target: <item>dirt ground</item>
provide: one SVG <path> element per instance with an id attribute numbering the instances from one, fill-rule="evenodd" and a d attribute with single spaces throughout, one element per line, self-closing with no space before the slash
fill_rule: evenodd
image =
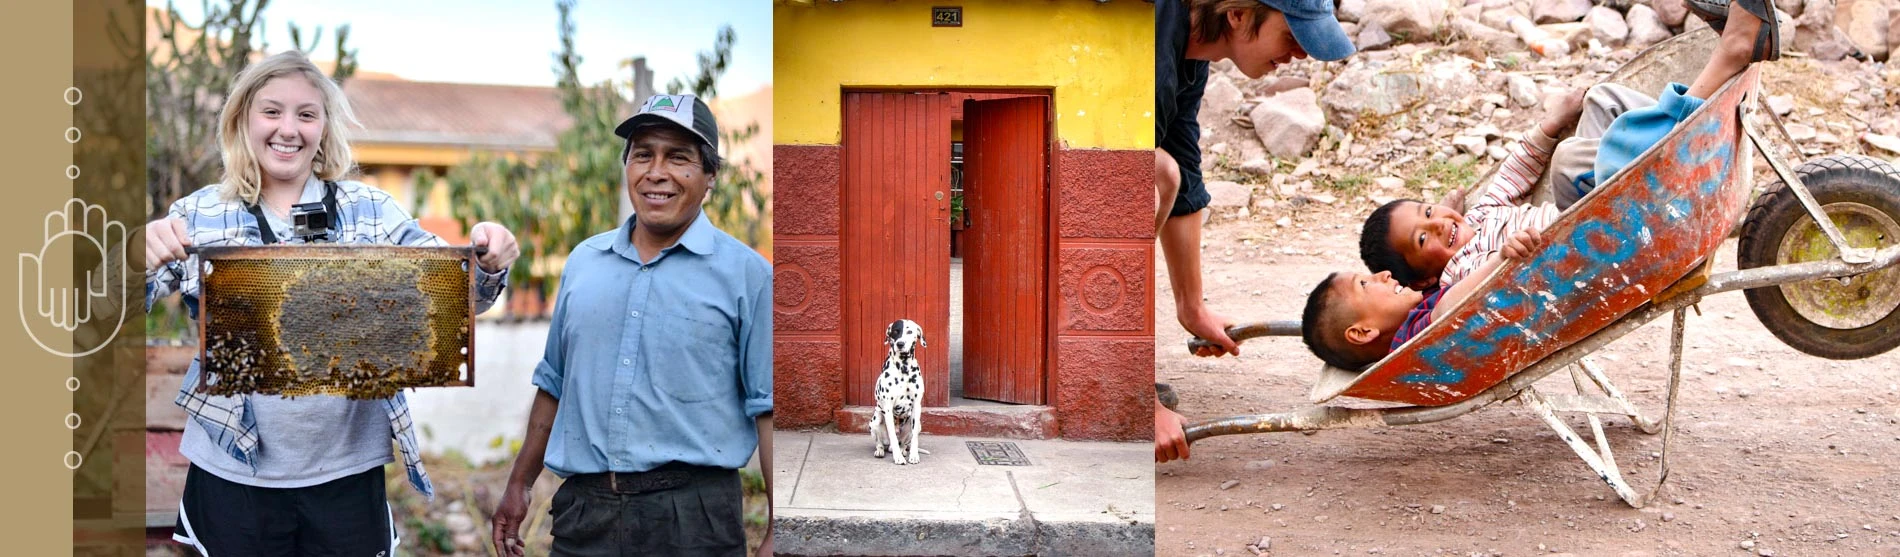
<path id="1" fill-rule="evenodd" d="M 1190 461 L 1157 465 L 1157 555 L 1900 555 L 1900 351 L 1858 361 L 1837 362 L 1804 355 L 1780 343 L 1756 320 L 1739 291 L 1707 298 L 1688 319 L 1687 348 L 1668 482 L 1656 502 L 1641 510 L 1627 507 L 1535 416 L 1516 402 L 1501 403 L 1445 422 L 1400 428 L 1216 437 L 1194 444 Z M 1371 206 L 1344 208 L 1309 205 L 1285 227 L 1266 222 L 1280 216 L 1214 224 L 1204 236 L 1206 296 L 1213 308 L 1239 320 L 1296 319 L 1311 288 L 1331 270 L 1362 269 L 1356 246 L 1359 224 Z M 1177 325 L 1165 278 L 1157 302 L 1157 380 L 1175 385 L 1190 420 L 1301 408 L 1321 363 L 1294 337 L 1262 338 L 1244 344 L 1241 358 L 1197 359 L 1184 350 L 1188 336 Z M 1660 410 L 1667 380 L 1668 324 L 1666 317 L 1632 333 L 1595 356 L 1613 378 L 1644 410 Z M 1603 424 L 1626 477 L 1641 491 L 1654 485 L 1662 436 L 1643 435 L 1618 416 Z M 1716 272 L 1735 270 L 1733 240 L 1720 253 Z M 1544 381 L 1547 389 L 1568 385 L 1567 373 Z M 1587 422 L 1579 416 L 1567 420 L 1588 439 Z"/>

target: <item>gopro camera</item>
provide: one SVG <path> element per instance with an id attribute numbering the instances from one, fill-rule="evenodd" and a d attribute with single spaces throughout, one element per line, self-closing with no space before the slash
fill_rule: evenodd
<path id="1" fill-rule="evenodd" d="M 322 202 L 312 202 L 293 205 L 290 212 L 293 228 L 293 235 L 303 241 L 309 243 L 330 241 L 329 232 L 332 225 L 332 217 Z"/>

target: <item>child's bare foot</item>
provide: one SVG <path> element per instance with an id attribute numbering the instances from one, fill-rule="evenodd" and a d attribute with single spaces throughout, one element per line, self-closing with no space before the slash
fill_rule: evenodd
<path id="1" fill-rule="evenodd" d="M 1561 133 L 1573 125 L 1579 120 L 1584 104 L 1584 98 L 1588 88 L 1578 88 L 1553 99 L 1548 105 L 1549 109 L 1541 123 L 1541 130 L 1547 137 L 1558 138 Z"/>

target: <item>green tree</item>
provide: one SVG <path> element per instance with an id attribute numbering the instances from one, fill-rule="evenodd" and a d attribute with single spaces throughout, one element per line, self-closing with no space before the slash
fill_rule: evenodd
<path id="1" fill-rule="evenodd" d="M 456 214 L 468 225 L 482 221 L 507 222 L 524 251 L 510 274 L 515 289 L 547 293 L 559 271 L 536 267 L 535 262 L 564 256 L 584 239 L 616 226 L 621 176 L 619 139 L 612 133 L 626 100 L 606 84 L 583 86 L 576 71 L 583 58 L 574 50 L 573 0 L 557 2 L 561 50 L 554 55 L 558 87 L 563 109 L 575 122 L 557 136 L 555 152 L 530 159 L 518 154 L 481 152 L 448 170 L 443 179 Z"/>
<path id="2" fill-rule="evenodd" d="M 703 207 L 710 221 L 755 249 L 766 252 L 771 246 L 770 229 L 766 226 L 765 211 L 770 197 L 763 190 L 764 172 L 752 167 L 749 161 L 734 161 L 731 156 L 736 148 L 755 137 L 759 132 L 758 122 L 747 122 L 739 126 L 727 121 L 720 137 L 721 155 L 728 163 L 720 171 Z M 718 32 L 713 50 L 698 53 L 699 70 L 695 75 L 675 78 L 666 85 L 669 94 L 691 93 L 709 101 L 717 97 L 717 80 L 726 70 L 730 62 L 730 53 L 737 34 L 727 25 Z"/>
<path id="3" fill-rule="evenodd" d="M 148 213 L 151 218 L 161 217 L 173 201 L 205 185 L 217 182 L 222 170 L 217 137 L 218 117 L 230 88 L 238 73 L 270 47 L 262 38 L 262 17 L 269 0 L 234 0 L 223 4 L 202 0 L 202 19 L 195 23 L 186 21 L 173 4 L 168 2 L 157 22 L 158 39 L 146 55 Z M 357 68 L 356 50 L 348 48 L 349 25 L 335 29 L 333 79 L 340 84 Z M 319 26 L 306 46 L 301 28 L 292 22 L 289 26 L 292 47 L 309 55 L 322 40 L 323 29 Z"/>
<path id="4" fill-rule="evenodd" d="M 590 85 L 581 84 L 577 69 L 583 58 L 574 50 L 574 0 L 560 0 L 556 5 L 559 15 L 560 51 L 554 54 L 554 69 L 564 111 L 575 121 L 557 136 L 555 152 L 537 156 L 508 153 L 478 153 L 447 171 L 443 180 L 456 215 L 466 224 L 484 221 L 506 222 L 515 233 L 524 253 L 510 274 L 514 289 L 549 295 L 560 269 L 535 263 L 564 259 L 574 246 L 595 234 L 618 227 L 624 168 L 620 159 L 623 143 L 612 131 L 632 106 L 611 81 Z M 769 236 L 761 224 L 765 198 L 759 191 L 765 174 L 747 165 L 730 163 L 718 176 L 706 207 L 710 220 L 754 247 L 769 246 Z M 735 35 L 729 26 L 721 29 L 712 51 L 701 53 L 699 73 L 671 81 L 669 92 L 690 91 L 709 99 L 716 94 L 716 80 L 726 69 Z M 757 123 L 722 132 L 721 144 L 729 148 L 758 134 Z"/>

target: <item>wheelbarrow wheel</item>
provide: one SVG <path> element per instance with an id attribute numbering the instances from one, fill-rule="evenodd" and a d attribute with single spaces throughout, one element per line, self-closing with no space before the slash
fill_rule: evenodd
<path id="1" fill-rule="evenodd" d="M 1807 281 L 1746 290 L 1745 295 L 1752 310 L 1765 327 L 1788 346 L 1811 355 L 1840 360 L 1866 358 L 1900 347 L 1900 268 L 1889 268 L 1860 275 Z M 1854 155 L 1835 155 L 1811 161 L 1796 167 L 1796 173 L 1852 247 L 1885 247 L 1900 242 L 1900 170 L 1878 159 Z M 1831 259 L 1839 254 L 1788 187 L 1779 181 L 1771 185 L 1757 198 L 1744 222 L 1738 248 L 1738 265 L 1741 269 Z"/>

